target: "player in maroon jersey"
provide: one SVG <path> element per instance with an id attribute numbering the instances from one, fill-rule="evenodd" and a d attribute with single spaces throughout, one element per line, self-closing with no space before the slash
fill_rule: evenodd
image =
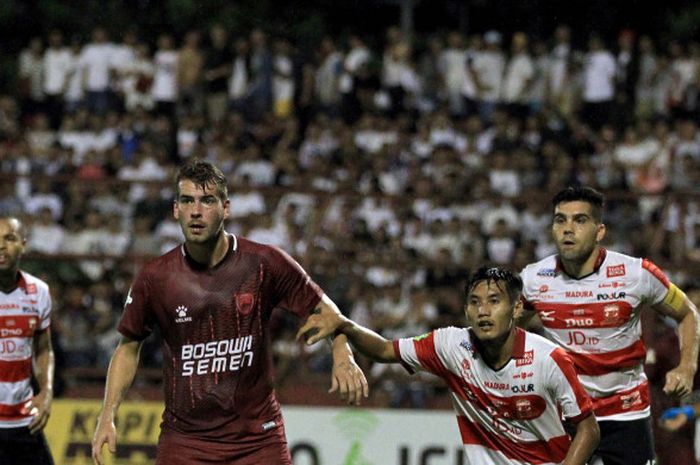
<path id="1" fill-rule="evenodd" d="M 305 319 L 309 313 L 337 307 L 290 256 L 277 248 L 259 244 L 225 233 L 223 224 L 229 210 L 226 179 L 218 168 L 206 162 L 195 160 L 182 167 L 177 177 L 174 213 L 185 235 L 185 243 L 145 265 L 136 278 L 129 293 L 118 329 L 123 337 L 112 358 L 107 378 L 104 404 L 93 440 L 93 461 L 102 465 L 101 449 L 106 442 L 113 453 L 116 446 L 115 414 L 135 375 L 141 343 L 156 326 L 163 336 L 165 407 L 156 461 L 157 465 L 185 465 L 208 463 L 245 465 L 274 464 L 291 465 L 280 407 L 273 389 L 271 353 L 268 323 L 272 310 L 278 307 Z M 331 392 L 338 390 L 348 402 L 357 404 L 368 389 L 364 375 L 355 363 L 345 336 L 333 340 L 333 368 Z"/>

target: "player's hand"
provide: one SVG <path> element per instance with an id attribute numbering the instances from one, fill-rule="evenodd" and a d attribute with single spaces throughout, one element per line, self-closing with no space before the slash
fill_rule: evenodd
<path id="1" fill-rule="evenodd" d="M 103 465 L 102 454 L 102 449 L 104 444 L 107 443 L 110 453 L 114 454 L 116 451 L 116 428 L 113 419 L 105 419 L 104 417 L 100 416 L 92 442 L 92 458 L 95 465 Z"/>
<path id="2" fill-rule="evenodd" d="M 661 416 L 659 419 L 659 426 L 666 431 L 670 432 L 674 432 L 680 429 L 688 423 L 689 419 L 685 409 L 689 407 L 679 407 L 667 409 Z"/>
<path id="3" fill-rule="evenodd" d="M 319 311 L 317 310 L 309 316 L 304 324 L 298 331 L 295 338 L 298 340 L 303 336 L 307 345 L 311 345 L 329 336 L 334 334 L 337 329 L 348 320 L 338 311 L 334 311 L 327 307 L 321 306 Z"/>
<path id="4" fill-rule="evenodd" d="M 48 422 L 51 410 L 52 395 L 46 391 L 41 391 L 28 402 L 26 403 L 25 407 L 28 412 L 34 416 L 29 426 L 30 434 L 36 434 L 41 432 Z"/>
<path id="5" fill-rule="evenodd" d="M 341 399 L 345 401 L 349 404 L 360 405 L 362 397 L 368 397 L 369 391 L 367 380 L 363 372 L 356 363 L 351 355 L 349 359 L 333 363 L 331 387 L 328 392 L 331 393 L 339 391 Z"/>
<path id="6" fill-rule="evenodd" d="M 694 370 L 685 368 L 681 366 L 679 366 L 666 373 L 666 381 L 663 390 L 665 394 L 679 398 L 684 397 L 691 394 L 694 374 Z"/>

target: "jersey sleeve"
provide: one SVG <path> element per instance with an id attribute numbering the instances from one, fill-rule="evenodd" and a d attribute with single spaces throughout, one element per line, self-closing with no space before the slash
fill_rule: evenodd
<path id="1" fill-rule="evenodd" d="M 444 364 L 439 354 L 445 345 L 445 340 L 447 336 L 448 328 L 443 328 L 431 332 L 424 335 L 411 338 L 404 338 L 394 341 L 394 350 L 397 357 L 401 362 L 410 372 L 421 371 L 427 371 L 444 378 L 447 373 L 447 369 Z"/>
<path id="2" fill-rule="evenodd" d="M 275 247 L 269 247 L 268 259 L 271 270 L 271 284 L 275 306 L 291 312 L 301 317 L 305 317 L 318 303 L 323 295 L 323 291 L 294 259 L 282 250 Z"/>
<path id="3" fill-rule="evenodd" d="M 550 354 L 550 362 L 547 366 L 548 375 L 547 380 L 548 386 L 561 410 L 564 417 L 575 423 L 585 418 L 592 413 L 593 409 L 592 401 L 579 381 L 574 368 L 573 362 L 568 354 L 561 348 L 556 348 Z"/>
<path id="4" fill-rule="evenodd" d="M 671 283 L 662 270 L 656 265 L 648 259 L 643 259 L 642 264 L 640 283 L 641 285 L 640 292 L 644 301 L 653 304 L 657 304 L 664 300 L 671 286 Z"/>
<path id="5" fill-rule="evenodd" d="M 529 277 L 528 268 L 524 268 L 520 274 L 521 279 L 523 283 L 523 287 L 520 298 L 524 309 L 530 311 L 534 311 L 535 308 L 531 301 L 532 296 L 529 291 L 528 286 L 529 282 L 527 281 Z"/>
<path id="6" fill-rule="evenodd" d="M 39 301 L 40 307 L 40 317 L 39 330 L 45 330 L 50 326 L 51 320 L 52 305 L 52 301 L 48 285 L 44 285 L 42 289 L 41 296 Z"/>
<path id="7" fill-rule="evenodd" d="M 123 335 L 131 339 L 138 340 L 142 340 L 148 337 L 153 330 L 153 319 L 152 306 L 150 302 L 150 275 L 145 268 L 141 270 L 132 284 L 126 299 L 123 312 L 118 327 L 118 331 Z"/>

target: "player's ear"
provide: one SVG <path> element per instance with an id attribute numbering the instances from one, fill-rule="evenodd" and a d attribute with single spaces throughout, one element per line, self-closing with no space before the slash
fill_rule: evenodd
<path id="1" fill-rule="evenodd" d="M 524 310 L 523 301 L 521 298 L 517 298 L 517 300 L 514 305 L 513 308 L 513 317 L 516 321 L 521 318 L 522 315 Z"/>
<path id="2" fill-rule="evenodd" d="M 601 242 L 605 236 L 606 232 L 606 228 L 605 224 L 601 223 L 597 225 L 596 238 L 596 242 Z"/>
<path id="3" fill-rule="evenodd" d="M 230 213 L 230 201 L 231 200 L 227 199 L 223 202 L 224 212 L 224 219 L 228 218 Z"/>
<path id="4" fill-rule="evenodd" d="M 174 200 L 173 203 L 173 217 L 177 220 L 179 220 L 179 209 L 177 200 Z"/>

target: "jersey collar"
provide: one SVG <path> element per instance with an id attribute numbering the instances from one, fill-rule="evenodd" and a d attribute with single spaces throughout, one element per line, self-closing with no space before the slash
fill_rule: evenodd
<path id="1" fill-rule="evenodd" d="M 606 248 L 600 247 L 598 256 L 594 264 L 594 268 L 592 274 L 598 272 L 602 265 L 605 260 L 607 253 Z M 566 273 L 564 269 L 561 261 L 559 255 L 557 255 L 556 260 L 555 273 Z"/>
<path id="2" fill-rule="evenodd" d="M 513 348 L 511 356 L 511 359 L 520 359 L 525 358 L 525 332 L 523 329 L 516 327 L 514 330 L 514 339 Z M 478 345 L 474 343 L 471 344 L 471 349 L 474 355 L 478 355 Z M 470 330 L 470 337 L 474 342 L 475 337 Z"/>

